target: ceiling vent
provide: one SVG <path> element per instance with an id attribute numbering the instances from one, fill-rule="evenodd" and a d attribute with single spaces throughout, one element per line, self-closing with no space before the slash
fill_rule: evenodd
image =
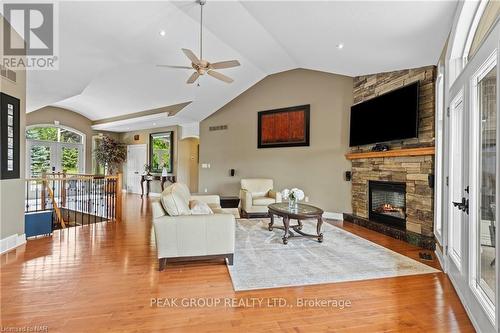
<path id="1" fill-rule="evenodd" d="M 228 129 L 228 125 L 221 125 L 217 126 L 211 126 L 209 127 L 209 131 L 217 131 L 226 130 Z"/>
<path id="2" fill-rule="evenodd" d="M 13 71 L 7 68 L 2 65 L 0 65 L 0 70 L 1 76 L 15 83 L 16 81 L 16 72 Z"/>

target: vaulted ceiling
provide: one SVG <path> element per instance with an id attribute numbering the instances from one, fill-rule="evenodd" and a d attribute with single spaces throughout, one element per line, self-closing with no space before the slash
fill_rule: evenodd
<path id="1" fill-rule="evenodd" d="M 28 112 L 50 105 L 68 108 L 100 123 L 95 128 L 114 131 L 123 131 L 197 122 L 204 119 L 267 75 L 295 68 L 304 68 L 352 76 L 435 64 L 446 40 L 457 3 L 452 1 L 365 1 L 342 2 L 280 1 L 208 1 L 204 9 L 204 58 L 213 62 L 238 58 L 242 66 L 222 71 L 236 80 L 231 85 L 206 76 L 201 78 L 199 86 L 185 83 L 191 72 L 186 70 L 159 68 L 155 64 L 190 65 L 180 48 L 189 48 L 199 54 L 199 6 L 194 2 L 145 2 L 59 2 L 59 71 L 33 71 L 28 73 Z M 166 108 L 191 101 L 174 115 L 168 116 L 167 112 L 140 116 L 139 112 Z M 136 114 L 130 119 L 122 120 L 126 114 Z M 336 47 L 339 43 L 345 44 L 341 50 Z M 158 33 L 165 30 L 165 37 Z"/>

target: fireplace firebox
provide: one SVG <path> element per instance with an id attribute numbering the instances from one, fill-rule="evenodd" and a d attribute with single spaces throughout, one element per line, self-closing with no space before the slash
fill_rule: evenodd
<path id="1" fill-rule="evenodd" d="M 406 184 L 404 183 L 384 181 L 369 181 L 369 219 L 375 221 L 392 225 L 402 229 L 406 229 Z"/>

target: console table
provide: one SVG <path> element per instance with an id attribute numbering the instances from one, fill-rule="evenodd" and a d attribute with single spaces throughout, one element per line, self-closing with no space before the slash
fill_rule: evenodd
<path id="1" fill-rule="evenodd" d="M 170 176 L 166 176 L 146 175 L 142 175 L 141 178 L 141 192 L 142 190 L 141 198 L 143 198 L 144 194 L 144 182 L 146 182 L 146 196 L 149 196 L 150 190 L 150 182 L 154 180 L 160 180 L 161 182 L 161 189 L 163 192 L 164 188 L 164 183 L 167 181 L 174 183 L 176 182 L 176 177 L 172 175 Z"/>

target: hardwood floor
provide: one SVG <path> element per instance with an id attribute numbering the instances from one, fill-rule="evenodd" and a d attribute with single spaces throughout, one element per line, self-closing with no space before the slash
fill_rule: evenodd
<path id="1" fill-rule="evenodd" d="M 164 272 L 158 272 L 153 232 L 150 221 L 151 211 L 149 202 L 134 195 L 124 196 L 124 220 L 120 223 L 105 223 L 56 231 L 52 237 L 33 240 L 17 250 L 1 256 L 1 327 L 46 326 L 50 332 L 259 332 L 475 332 L 448 278 L 442 273 L 299 287 L 240 292 L 234 293 L 226 266 L 220 262 L 175 263 L 169 265 Z M 347 230 L 417 260 L 419 248 L 346 222 L 336 224 Z M 294 305 L 298 298 L 346 300 L 351 302 L 351 307 L 272 307 L 267 304 L 282 299 Z M 192 298 L 207 301 L 221 299 L 240 301 L 263 300 L 262 306 L 250 307 L 228 307 L 223 304 L 213 307 L 182 307 L 182 300 Z M 151 300 L 157 298 L 178 298 L 178 307 L 151 307 Z M 440 267 L 435 261 L 429 263 L 435 267 Z"/>

